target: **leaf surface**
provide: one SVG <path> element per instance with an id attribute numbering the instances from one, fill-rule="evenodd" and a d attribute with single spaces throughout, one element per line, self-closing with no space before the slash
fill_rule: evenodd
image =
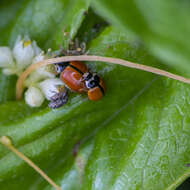
<path id="1" fill-rule="evenodd" d="M 88 63 L 89 68 L 93 71 L 97 71 L 105 81 L 107 88 L 106 96 L 98 102 L 90 102 L 85 95 L 71 94 L 68 104 L 57 110 L 50 110 L 45 103 L 41 108 L 35 109 L 30 108 L 23 102 L 14 101 L 14 92 L 15 80 L 0 74 L 0 89 L 3 93 L 5 86 L 8 93 L 0 94 L 1 105 L 0 110 L 0 134 L 10 136 L 17 148 L 29 157 L 64 189 L 118 189 L 163 189 L 173 189 L 184 180 L 189 171 L 185 164 L 190 163 L 189 101 L 190 86 L 163 77 L 159 77 L 150 73 L 112 64 L 102 63 Z M 83 18 L 83 13 L 87 8 L 88 2 L 82 1 L 56 1 L 58 6 L 66 6 L 49 11 L 41 17 L 36 16 L 42 12 L 34 11 L 36 6 L 39 10 L 44 1 L 36 1 L 25 1 L 25 6 L 20 13 L 19 3 L 12 2 L 11 6 L 15 6 L 19 14 L 13 12 L 10 17 L 15 19 L 15 25 L 9 30 L 8 26 L 11 19 L 7 17 L 7 24 L 0 22 L 2 35 L 8 36 L 1 41 L 2 45 L 12 43 L 18 34 L 24 34 L 27 30 L 32 38 L 38 40 L 42 48 L 58 48 L 58 42 L 67 45 L 68 38 L 60 38 L 61 28 L 67 25 L 70 35 L 69 39 L 74 37 Z M 93 35 L 87 39 L 97 36 L 93 41 L 88 42 L 89 54 L 116 57 L 161 68 L 165 68 L 157 59 L 151 56 L 141 42 L 127 33 L 113 27 L 107 27 L 101 34 Z M 25 163 L 0 144 L 0 189 L 4 190 L 21 189 L 54 189 Z M 57 17 L 50 23 L 46 23 L 55 14 L 61 16 L 67 15 L 60 23 Z M 31 14 L 38 18 L 28 29 L 26 27 L 32 20 Z M 39 25 L 39 31 L 31 30 L 35 27 L 37 21 Z M 54 28 L 58 22 L 58 30 L 52 32 L 51 24 Z M 47 7 L 51 8 L 52 2 L 48 1 Z M 88 22 L 88 13 L 84 22 Z M 72 10 L 79 15 L 72 14 Z M 80 31 L 84 31 L 84 26 Z M 81 38 L 81 32 L 78 33 Z"/>
<path id="2" fill-rule="evenodd" d="M 98 13 L 104 17 L 110 22 L 114 24 L 124 31 L 128 31 L 130 35 L 135 35 L 143 41 L 149 49 L 149 51 L 166 64 L 174 68 L 179 70 L 189 76 L 190 70 L 190 66 L 189 62 L 190 58 L 190 43 L 189 39 L 190 27 L 189 19 L 190 15 L 190 2 L 185 0 L 180 1 L 176 0 L 155 0 L 157 1 L 145 0 L 144 1 L 138 0 L 134 1 L 128 0 L 122 1 L 124 0 L 98 0 L 92 2 L 93 6 Z"/>

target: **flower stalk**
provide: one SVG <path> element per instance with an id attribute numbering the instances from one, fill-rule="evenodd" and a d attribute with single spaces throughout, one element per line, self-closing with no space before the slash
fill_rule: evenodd
<path id="1" fill-rule="evenodd" d="M 14 146 L 12 143 L 11 139 L 6 136 L 2 136 L 0 139 L 0 143 L 1 143 L 13 152 L 19 157 L 23 160 L 29 165 L 36 171 L 49 183 L 55 188 L 58 190 L 62 190 L 61 187 L 58 186 L 51 178 L 46 175 L 44 171 L 43 171 L 31 160 L 22 153 L 15 147 Z"/>
<path id="2" fill-rule="evenodd" d="M 55 64 L 60 62 L 79 61 L 95 61 L 104 62 L 122 65 L 128 67 L 137 69 L 145 71 L 170 78 L 176 80 L 189 84 L 190 84 L 190 79 L 188 78 L 183 77 L 179 75 L 176 75 L 172 73 L 153 67 L 139 64 L 128 61 L 121 59 L 109 57 L 96 56 L 90 55 L 81 55 L 79 56 L 66 56 L 48 59 L 41 61 L 35 64 L 29 66 L 20 76 L 17 82 L 16 87 L 16 96 L 17 100 L 20 100 L 22 98 L 22 94 L 24 89 L 24 82 L 26 79 L 30 74 L 30 73 L 39 68 L 50 64 Z"/>

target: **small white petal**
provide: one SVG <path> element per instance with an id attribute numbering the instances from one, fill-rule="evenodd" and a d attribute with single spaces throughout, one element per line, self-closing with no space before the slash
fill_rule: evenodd
<path id="1" fill-rule="evenodd" d="M 36 56 L 40 54 L 42 54 L 43 51 L 40 49 L 40 46 L 39 48 L 37 44 L 35 40 L 34 42 L 33 40 L 32 45 Z"/>
<path id="2" fill-rule="evenodd" d="M 54 76 L 56 75 L 48 71 L 48 66 L 44 66 L 38 69 L 30 75 L 30 81 L 35 82 L 42 80 L 43 79 L 52 78 L 56 77 Z"/>
<path id="3" fill-rule="evenodd" d="M 47 79 L 40 83 L 39 82 L 39 87 L 42 91 L 44 94 L 46 98 L 46 99 L 50 100 L 53 95 L 55 95 L 55 93 L 59 92 L 59 87 L 64 87 L 64 85 L 63 81 L 57 78 L 53 78 L 55 79 Z"/>
<path id="4" fill-rule="evenodd" d="M 49 66 L 44 66 L 39 68 L 33 72 L 32 72 L 28 78 L 25 83 L 26 86 L 30 86 L 29 85 L 37 82 L 44 79 L 51 78 L 55 78 L 56 74 L 55 76 L 55 72 L 54 74 L 52 70 L 51 72 L 51 67 L 53 67 L 53 65 L 47 65 Z M 40 54 L 33 59 L 33 64 L 34 64 L 45 59 L 45 55 L 41 53 L 42 54 Z"/>
<path id="5" fill-rule="evenodd" d="M 13 67 L 14 65 L 14 63 L 11 50 L 9 49 L 11 48 L 5 47 L 0 47 L 0 67 L 5 67 L 3 68 L 7 67 L 5 68 Z"/>
<path id="6" fill-rule="evenodd" d="M 32 43 L 29 39 L 28 41 L 20 40 L 17 39 L 17 40 L 13 49 L 13 54 L 16 60 L 16 62 L 17 68 L 21 69 L 21 70 L 28 66 L 30 64 L 31 64 L 33 58 L 35 54 L 34 50 L 32 46 Z"/>
<path id="7" fill-rule="evenodd" d="M 9 68 L 11 69 L 8 68 L 6 68 L 2 70 L 3 72 L 3 74 L 7 75 L 11 75 L 15 74 L 15 69 Z"/>
<path id="8" fill-rule="evenodd" d="M 41 76 L 41 78 L 54 78 L 55 76 L 55 75 L 52 71 L 51 73 L 50 67 L 54 65 L 48 65 L 46 66 L 41 67 L 35 71 L 37 74 Z M 44 54 L 40 54 L 33 59 L 33 64 L 37 63 L 45 59 L 46 58 Z"/>
<path id="9" fill-rule="evenodd" d="M 34 64 L 38 62 L 43 61 L 45 58 L 45 56 L 43 52 L 40 53 L 36 56 L 33 58 L 32 63 Z"/>
<path id="10" fill-rule="evenodd" d="M 40 89 L 30 86 L 32 87 L 29 87 L 27 91 L 25 93 L 25 100 L 28 105 L 32 107 L 40 107 L 42 104 L 44 100 L 44 98 L 43 94 Z"/>

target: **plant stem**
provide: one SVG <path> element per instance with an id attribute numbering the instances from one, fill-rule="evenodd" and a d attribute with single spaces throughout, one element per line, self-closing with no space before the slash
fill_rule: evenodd
<path id="1" fill-rule="evenodd" d="M 22 94 L 24 89 L 24 82 L 25 80 L 31 72 L 42 66 L 48 65 L 49 64 L 53 64 L 61 62 L 80 61 L 97 61 L 110 63 L 122 65 L 128 67 L 137 69 L 153 73 L 159 75 L 163 76 L 180 81 L 186 83 L 190 84 L 190 79 L 182 77 L 183 76 L 176 75 L 172 73 L 153 67 L 139 64 L 116 58 L 108 57 L 97 56 L 89 55 L 82 55 L 78 56 L 66 56 L 55 58 L 48 59 L 29 66 L 20 76 L 17 82 L 16 89 L 16 97 L 18 100 L 22 98 Z"/>
<path id="2" fill-rule="evenodd" d="M 62 190 L 61 187 L 60 187 L 50 178 L 33 162 L 27 157 L 17 149 L 13 146 L 12 142 L 7 136 L 3 136 L 0 138 L 0 142 L 9 149 L 13 152 L 19 157 L 23 160 L 35 170 L 47 181 L 54 187 L 58 190 Z"/>

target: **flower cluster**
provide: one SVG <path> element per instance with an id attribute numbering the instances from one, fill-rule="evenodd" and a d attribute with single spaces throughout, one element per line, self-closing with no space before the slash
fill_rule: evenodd
<path id="1" fill-rule="evenodd" d="M 30 64 L 34 64 L 47 58 L 48 58 L 47 54 L 46 54 L 40 49 L 35 41 L 31 41 L 29 37 L 22 38 L 19 36 L 16 41 L 14 46 L 12 50 L 8 47 L 0 47 L 0 68 L 2 68 L 4 74 L 9 75 L 15 74 L 18 76 L 23 72 L 25 68 L 29 66 Z M 28 105 L 32 107 L 37 107 L 41 106 L 45 99 L 50 100 L 56 94 L 54 93 L 59 93 L 60 86 L 63 90 L 64 86 L 62 81 L 55 76 L 54 66 L 50 65 L 49 66 L 45 66 L 38 69 L 31 74 L 25 82 L 25 86 L 28 88 L 25 93 L 25 100 Z"/>

